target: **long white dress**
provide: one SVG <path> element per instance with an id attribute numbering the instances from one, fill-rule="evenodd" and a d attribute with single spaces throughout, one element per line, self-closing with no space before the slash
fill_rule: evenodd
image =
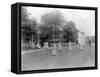
<path id="1" fill-rule="evenodd" d="M 57 50 L 55 42 L 53 45 L 52 54 L 52 55 L 56 55 L 57 54 Z"/>
<path id="2" fill-rule="evenodd" d="M 48 48 L 48 42 L 44 42 L 44 48 Z"/>

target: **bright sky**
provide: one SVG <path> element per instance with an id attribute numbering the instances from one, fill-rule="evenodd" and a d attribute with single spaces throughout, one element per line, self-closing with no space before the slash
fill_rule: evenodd
<path id="1" fill-rule="evenodd" d="M 40 19 L 41 15 L 45 14 L 46 12 L 50 12 L 55 10 L 55 9 L 60 11 L 63 15 L 65 19 L 65 20 L 70 21 L 71 20 L 76 24 L 76 28 L 81 31 L 85 32 L 87 36 L 94 36 L 95 34 L 95 11 L 89 10 L 82 10 L 76 9 L 78 10 L 74 9 L 64 9 L 60 8 L 62 9 L 56 8 L 51 8 L 37 7 L 27 7 L 27 10 L 30 14 L 30 18 L 34 18 L 33 17 L 40 23 Z"/>

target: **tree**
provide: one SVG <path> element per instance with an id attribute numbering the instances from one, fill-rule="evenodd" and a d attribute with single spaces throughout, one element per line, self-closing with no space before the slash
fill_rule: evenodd
<path id="1" fill-rule="evenodd" d="M 21 10 L 21 37 L 22 41 L 27 42 L 28 42 L 28 36 L 26 35 L 30 35 L 27 33 L 31 33 L 27 31 L 29 30 L 30 32 L 29 27 L 30 24 L 28 22 L 28 15 L 27 11 L 25 7 L 22 7 Z"/>
<path id="2" fill-rule="evenodd" d="M 41 23 L 46 25 L 49 26 L 47 25 L 59 26 L 63 25 L 64 21 L 64 18 L 61 12 L 57 10 L 50 12 L 45 14 L 41 16 Z"/>
<path id="3" fill-rule="evenodd" d="M 78 30 L 76 29 L 75 24 L 74 22 L 70 21 L 69 22 L 67 21 L 63 28 L 64 32 L 63 36 L 65 41 L 67 42 L 72 41 L 70 42 L 75 42 L 77 39 L 77 34 Z"/>
<path id="4" fill-rule="evenodd" d="M 26 7 L 21 7 L 21 18 L 22 22 L 27 22 L 28 21 L 28 17 L 29 13 L 27 11 Z"/>
<path id="5" fill-rule="evenodd" d="M 41 23 L 43 24 L 42 28 L 44 32 L 42 32 L 45 36 L 47 41 L 48 40 L 55 40 L 56 43 L 57 40 L 55 39 L 59 38 L 60 31 L 59 27 L 63 27 L 61 26 L 63 25 L 65 21 L 63 16 L 61 12 L 57 10 L 50 12 L 45 14 L 41 16 Z M 44 29 L 43 27 L 44 25 Z"/>
<path id="6" fill-rule="evenodd" d="M 34 19 L 29 19 L 28 15 L 29 17 L 29 13 L 27 11 L 26 7 L 22 7 L 21 10 L 21 37 L 24 42 L 29 44 L 30 46 L 30 42 L 34 42 L 32 41 L 36 40 L 36 29 L 37 21 L 33 18 Z"/>
<path id="7" fill-rule="evenodd" d="M 31 37 L 32 35 L 32 40 L 31 41 L 33 42 L 38 40 L 36 40 L 37 38 L 37 20 L 33 18 L 31 21 L 30 19 L 31 23 L 30 21 L 31 25 L 30 28 L 31 26 L 31 33 L 32 31 Z"/>
<path id="8" fill-rule="evenodd" d="M 40 39 L 41 41 L 40 42 L 43 47 L 44 42 L 48 42 L 51 38 L 52 26 L 47 26 L 43 24 L 41 24 L 40 26 L 39 24 L 39 29 L 41 34 L 40 35 Z"/>

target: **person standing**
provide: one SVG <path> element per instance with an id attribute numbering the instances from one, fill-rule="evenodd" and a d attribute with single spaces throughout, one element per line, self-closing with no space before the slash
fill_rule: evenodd
<path id="1" fill-rule="evenodd" d="M 57 50 L 55 42 L 53 45 L 52 54 L 54 56 L 58 55 L 57 54 Z"/>
<path id="2" fill-rule="evenodd" d="M 89 47 L 91 47 L 91 44 L 92 42 L 90 38 L 88 42 L 89 43 Z"/>

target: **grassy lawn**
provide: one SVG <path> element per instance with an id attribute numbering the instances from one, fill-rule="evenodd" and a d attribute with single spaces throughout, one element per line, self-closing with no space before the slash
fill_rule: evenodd
<path id="1" fill-rule="evenodd" d="M 21 59 L 22 57 L 22 70 L 35 70 L 46 69 L 50 69 L 65 68 L 79 67 L 83 67 L 94 66 L 95 64 L 95 50 L 94 46 L 90 47 L 87 45 L 81 50 L 80 51 L 79 46 L 73 46 L 72 50 L 69 50 L 67 46 L 62 48 L 62 50 L 57 50 L 57 55 L 55 56 L 52 55 L 52 49 L 44 49 L 34 52 L 36 51 L 32 51 L 27 53 L 22 54 Z"/>

